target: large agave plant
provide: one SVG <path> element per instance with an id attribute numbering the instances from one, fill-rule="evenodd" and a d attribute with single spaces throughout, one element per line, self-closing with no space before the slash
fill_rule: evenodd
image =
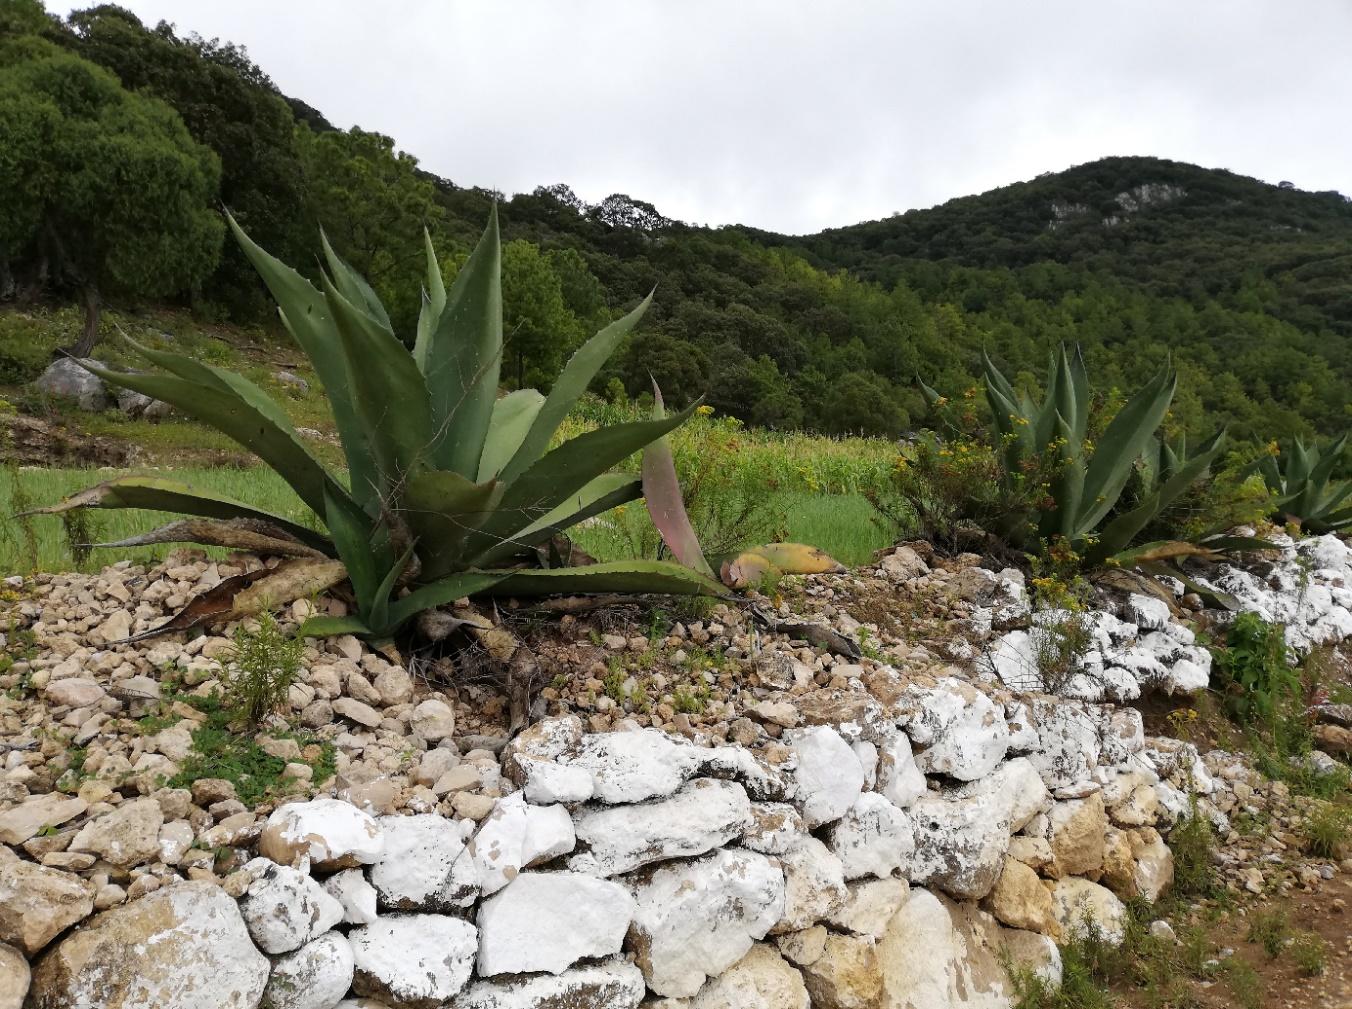
<path id="1" fill-rule="evenodd" d="M 323 241 L 326 265 L 318 287 L 261 249 L 230 219 L 235 235 L 278 303 L 282 321 L 311 362 L 327 394 L 347 464 L 346 475 L 327 470 L 304 445 L 283 409 L 243 376 L 174 353 L 138 348 L 161 372 L 137 375 L 90 368 L 108 382 L 160 399 L 228 435 L 279 473 L 328 529 L 326 533 L 174 481 L 133 477 L 116 479 L 72 497 L 49 511 L 81 506 L 162 509 L 200 517 L 170 525 L 147 539 L 241 546 L 310 557 L 312 575 L 291 579 L 303 588 L 348 577 L 357 606 L 354 617 L 311 620 L 304 632 L 388 636 L 420 611 L 475 593 L 635 592 L 718 593 L 714 580 L 681 564 L 634 560 L 577 567 L 521 567 L 518 562 L 561 530 L 643 494 L 640 479 L 611 468 L 681 424 L 692 411 L 600 428 L 550 448 L 561 421 L 649 302 L 602 330 L 575 353 L 546 396 L 527 389 L 498 398 L 499 368 L 503 349 L 499 234 L 495 210 L 482 239 L 447 291 L 429 238 L 425 293 L 411 353 L 393 331 L 389 317 L 370 286 Z"/>
<path id="2" fill-rule="evenodd" d="M 1007 494 L 1025 496 L 1035 502 L 1025 527 L 1033 539 L 1046 544 L 1056 540 L 1067 542 L 1090 565 L 1135 560 L 1143 548 L 1130 548 L 1143 529 L 1205 471 L 1220 449 L 1223 431 L 1204 443 L 1196 454 L 1185 460 L 1160 448 L 1155 436 L 1174 395 L 1178 376 L 1170 367 L 1162 370 L 1123 405 L 1094 444 L 1088 438 L 1091 396 L 1086 370 L 1078 347 L 1072 354 L 1063 346 L 1052 363 L 1041 404 L 1017 391 L 987 356 L 983 355 L 985 386 L 994 426 L 994 438 Z M 1151 478 L 1141 498 L 1131 508 L 1117 508 L 1125 487 L 1143 455 L 1153 454 Z M 1045 495 L 1029 495 L 1025 482 L 1031 474 L 1050 475 Z M 1022 529 L 1001 530 L 1018 547 L 1033 547 Z M 932 402 L 939 398 L 931 388 L 922 387 Z"/>
<path id="3" fill-rule="evenodd" d="M 1334 480 L 1332 474 L 1341 457 L 1348 436 L 1344 434 L 1321 450 L 1317 444 L 1305 445 L 1302 439 L 1296 437 L 1277 458 L 1266 456 L 1259 461 L 1257 468 L 1269 489 L 1278 496 L 1276 517 L 1284 521 L 1297 520 L 1303 529 L 1318 534 L 1343 531 L 1352 528 L 1352 480 Z"/>

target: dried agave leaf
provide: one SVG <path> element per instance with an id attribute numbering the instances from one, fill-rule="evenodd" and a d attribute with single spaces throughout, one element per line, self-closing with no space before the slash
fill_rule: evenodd
<path id="1" fill-rule="evenodd" d="M 323 558 L 297 558 L 285 562 L 272 569 L 262 569 L 229 578 L 193 598 L 164 624 L 126 639 L 123 643 L 134 642 L 165 634 L 189 630 L 209 624 L 226 623 L 279 607 L 331 588 L 346 577 L 346 569 L 342 562 Z"/>
<path id="2" fill-rule="evenodd" d="M 148 532 L 116 541 L 93 544 L 101 548 L 125 548 L 167 543 L 180 543 L 189 542 L 238 550 L 265 556 L 305 557 L 318 558 L 324 556 L 321 552 L 297 540 L 279 527 L 264 521 L 255 519 L 216 520 L 206 519 L 185 519 L 169 523 Z"/>

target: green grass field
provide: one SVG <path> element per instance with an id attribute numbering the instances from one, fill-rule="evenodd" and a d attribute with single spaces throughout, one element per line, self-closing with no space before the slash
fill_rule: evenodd
<path id="1" fill-rule="evenodd" d="M 78 566 L 70 545 L 71 538 L 60 516 L 13 517 L 17 511 L 54 503 L 66 495 L 127 471 L 74 469 L 7 468 L 0 471 L 0 574 L 74 570 Z M 765 500 L 786 539 L 817 544 L 847 565 L 860 564 L 895 538 L 875 520 L 877 514 L 867 500 L 856 494 L 815 494 L 799 491 L 772 491 Z M 245 501 L 303 523 L 314 519 L 290 489 L 274 472 L 262 467 L 244 469 L 216 468 L 172 470 L 173 478 Z M 633 503 L 616 516 L 615 512 L 573 532 L 580 547 L 604 561 L 633 555 L 655 539 L 641 501 Z M 141 533 L 178 517 L 159 512 L 91 509 L 84 511 L 85 533 L 92 542 L 114 541 Z M 125 558 L 142 561 L 161 559 L 170 546 L 95 550 L 84 566 L 92 570 Z"/>

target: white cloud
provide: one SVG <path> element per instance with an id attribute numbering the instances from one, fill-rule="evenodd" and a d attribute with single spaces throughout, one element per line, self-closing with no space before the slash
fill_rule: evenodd
<path id="1" fill-rule="evenodd" d="M 186 31 L 242 43 L 283 91 L 309 102 L 339 126 L 357 125 L 391 135 L 430 170 L 463 184 L 519 191 L 562 180 L 593 202 L 617 190 L 651 202 L 668 215 L 702 224 L 743 223 L 786 232 L 807 232 L 931 204 L 1110 154 L 1146 154 L 1188 161 L 1315 189 L 1351 190 L 1352 132 L 1342 127 L 1352 98 L 1346 55 L 1352 36 L 1352 6 L 1344 0 L 1212 0 L 1087 3 L 1082 0 L 819 0 L 434 0 L 376 5 L 358 0 L 120 0 L 149 24 L 165 18 Z"/>

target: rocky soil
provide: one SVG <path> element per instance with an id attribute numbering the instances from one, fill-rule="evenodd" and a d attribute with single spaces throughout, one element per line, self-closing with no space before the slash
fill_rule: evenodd
<path id="1" fill-rule="evenodd" d="M 265 563 L 253 557 L 212 562 L 184 552 L 151 569 L 120 563 L 97 574 L 8 579 L 0 702 L 0 1008 L 32 1006 L 436 1006 L 732 1007 L 1009 1006 L 1001 949 L 1057 975 L 1056 944 L 1089 915 L 1109 934 L 1121 933 L 1128 900 L 1166 893 L 1174 874 L 1168 832 L 1192 814 L 1210 818 L 1221 839 L 1220 870 L 1236 895 L 1297 898 L 1346 881 L 1352 861 L 1307 856 L 1302 838 L 1319 805 L 1261 777 L 1245 755 L 1149 735 L 1133 702 L 1149 694 L 1183 697 L 1205 688 L 1211 655 L 1195 636 L 1216 618 L 1177 586 L 1121 582 L 1090 616 L 1092 645 L 1056 683 L 1043 682 L 1036 658 L 1049 615 L 1030 612 L 1022 574 L 910 545 L 857 572 L 792 580 L 777 599 L 662 612 L 625 601 L 451 610 L 424 628 L 441 642 L 419 656 L 373 651 L 351 637 L 307 644 L 285 707 L 255 734 L 229 732 L 215 703 L 231 656 L 230 630 L 125 643 L 224 578 Z M 1290 546 L 1255 571 L 1217 569 L 1208 577 L 1285 624 L 1298 651 L 1352 635 L 1352 549 L 1326 536 Z M 341 612 L 338 598 L 294 604 L 282 629 L 320 608 Z M 1335 752 L 1345 740 L 1332 710 L 1323 737 Z"/>

